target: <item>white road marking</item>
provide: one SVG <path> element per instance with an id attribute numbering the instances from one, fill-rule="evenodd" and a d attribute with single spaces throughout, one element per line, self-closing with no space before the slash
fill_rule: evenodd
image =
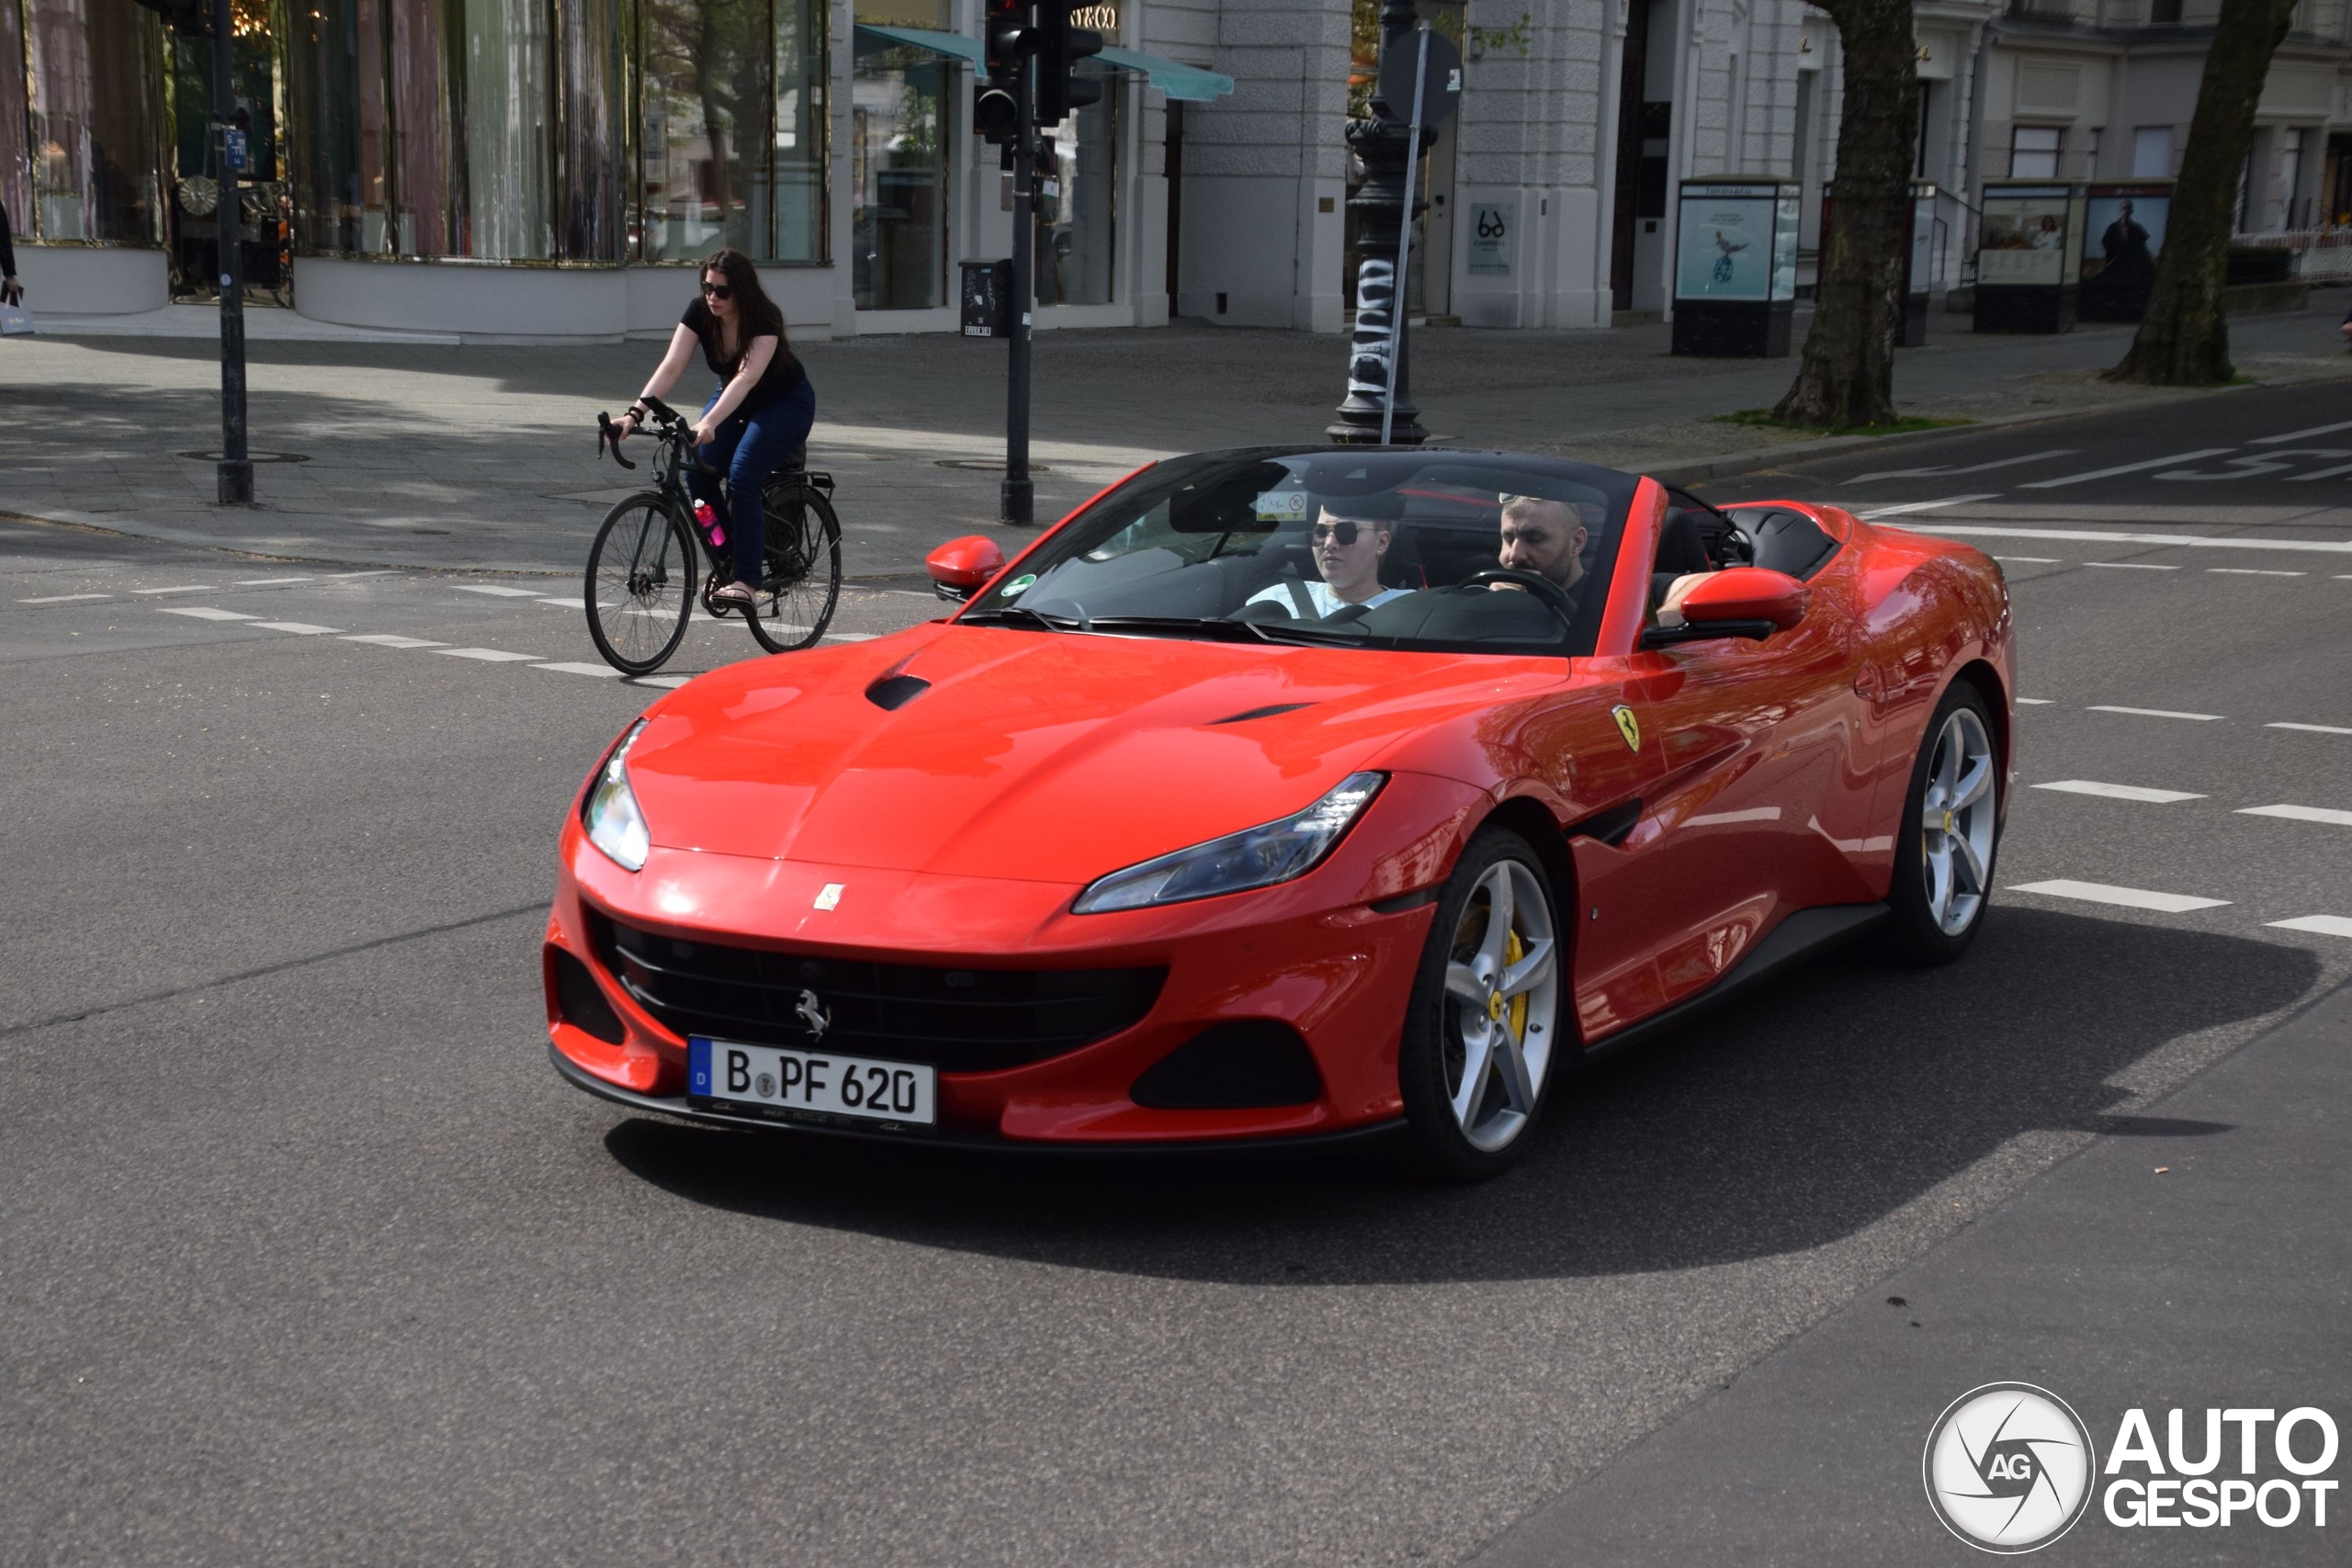
<path id="1" fill-rule="evenodd" d="M 2221 574 L 2256 575 L 2297 578 L 2308 575 L 2307 571 L 2274 569 L 2211 568 L 2207 570 L 2209 573 Z"/>
<path id="2" fill-rule="evenodd" d="M 313 579 L 306 575 L 268 578 L 254 580 L 238 580 L 233 586 L 270 586 L 309 582 Z"/>
<path id="3" fill-rule="evenodd" d="M 2033 489 L 2059 488 L 2221 455 L 2234 449 L 2229 446 L 2202 449 L 2029 483 L 2019 488 Z"/>
<path id="4" fill-rule="evenodd" d="M 443 655 L 489 662 L 539 662 L 545 656 L 483 648 L 446 648 L 439 650 Z"/>
<path id="5" fill-rule="evenodd" d="M 320 581 L 337 581 L 387 575 L 400 575 L 399 569 L 371 569 L 325 575 Z"/>
<path id="6" fill-rule="evenodd" d="M 683 686 L 695 677 L 685 675 L 670 675 L 666 676 L 647 676 L 635 678 L 630 683 L 673 689 Z"/>
<path id="7" fill-rule="evenodd" d="M 492 596 L 514 598 L 536 598 L 540 596 L 537 591 L 503 586 L 487 585 L 458 584 L 453 586 L 460 591 Z"/>
<path id="8" fill-rule="evenodd" d="M 833 642 L 853 643 L 874 640 L 882 634 L 871 634 L 849 632 L 837 632 L 827 635 L 822 640 Z"/>
<path id="9" fill-rule="evenodd" d="M 2033 556 L 1995 555 L 1994 559 L 2006 563 L 2058 564 L 2061 558 L 2047 558 Z"/>
<path id="10" fill-rule="evenodd" d="M 2201 794 L 2080 780 L 2064 780 L 2032 785 L 2033 788 L 2147 803 L 2165 804 L 2207 797 Z"/>
<path id="11" fill-rule="evenodd" d="M 2284 540 L 2097 530 L 1966 524 L 1935 528 L 1937 534 L 1957 536 L 1992 536 L 2038 540 L 2151 545 L 2172 547 L 2224 548 L 2352 554 L 2352 541 Z"/>
<path id="12" fill-rule="evenodd" d="M 2332 434 L 2352 428 L 2352 420 L 2253 439 L 2251 445 L 2281 445 L 2297 440 Z"/>
<path id="13" fill-rule="evenodd" d="M 2102 705 L 2092 705 L 2087 710 L 2133 716 L 2210 722 L 2222 720 L 2225 716 L 2171 710 L 2154 710 L 2137 707 Z"/>
<path id="14" fill-rule="evenodd" d="M 2236 814 L 2256 816 L 2342 826 L 2352 826 L 2352 811 L 2280 804 L 2240 809 Z"/>
<path id="15" fill-rule="evenodd" d="M 2328 915 L 2314 915 L 2266 923 L 2269 928 L 2352 938 L 2352 918 Z"/>
<path id="16" fill-rule="evenodd" d="M 2052 449 L 2046 451 L 1962 467 L 1934 466 L 1897 470 L 1890 470 L 1863 475 L 1842 482 L 1849 485 L 1885 479 L 1957 475 L 1980 472 L 2072 455 L 2077 449 Z"/>
<path id="17" fill-rule="evenodd" d="M 2012 886 L 2007 890 L 2170 913 L 2179 913 L 2225 906 L 2229 901 L 2065 879 L 2056 879 Z"/>
<path id="18" fill-rule="evenodd" d="M 153 596 L 206 591 L 209 585 L 182 585 L 170 587 L 132 590 L 136 595 Z"/>
<path id="19" fill-rule="evenodd" d="M 2352 735 L 2352 728 L 2339 727 L 2283 721 L 2267 723 L 2265 728 L 2269 728 L 2299 731 L 2343 735 Z"/>
<path id="20" fill-rule="evenodd" d="M 209 607 L 164 607 L 161 613 L 214 621 L 233 622 L 254 621 L 258 617 L 238 612 Z"/>
<path id="21" fill-rule="evenodd" d="M 571 661 L 535 663 L 532 668 L 589 676 L 607 678 L 620 678 L 623 672 L 605 664 Z"/>
<path id="22" fill-rule="evenodd" d="M 435 641 L 390 634 L 347 635 L 343 640 L 396 649 L 441 648 L 445 645 Z"/>
<path id="23" fill-rule="evenodd" d="M 1864 521 L 1932 510 L 1994 498 L 1998 492 L 1984 493 L 1956 496 L 1939 500 L 1901 504 L 1871 509 L 1859 514 Z"/>
<path id="24" fill-rule="evenodd" d="M 337 633 L 338 628 L 312 624 L 287 621 L 258 621 L 254 624 L 260 628 L 301 635 L 332 635 Z"/>
<path id="25" fill-rule="evenodd" d="M 2044 699 L 2026 697 L 2018 697 L 2014 700 L 2019 705 L 2051 705 L 2054 703 L 2054 699 Z"/>
<path id="26" fill-rule="evenodd" d="M 584 599 L 580 597 L 568 597 L 540 596 L 539 602 L 548 604 L 570 609 L 582 609 L 586 608 Z"/>
<path id="27" fill-rule="evenodd" d="M 2174 565 L 2153 563 L 2109 561 L 2087 561 L 2085 565 L 2096 568 L 2102 568 L 2169 571 L 2180 570 L 2178 566 Z"/>
<path id="28" fill-rule="evenodd" d="M 99 592 L 83 592 L 42 597 L 20 599 L 19 604 L 36 605 L 108 599 L 110 594 Z"/>

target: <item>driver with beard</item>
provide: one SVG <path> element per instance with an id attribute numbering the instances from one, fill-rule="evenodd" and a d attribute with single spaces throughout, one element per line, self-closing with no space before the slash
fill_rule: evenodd
<path id="1" fill-rule="evenodd" d="M 1501 506 L 1499 566 L 1543 577 L 1561 588 L 1572 607 L 1579 608 L 1587 577 L 1582 561 L 1589 533 L 1570 503 L 1534 496 L 1517 495 L 1507 498 Z M 1681 601 L 1706 578 L 1703 570 L 1657 573 L 1653 580 L 1654 610 L 1661 625 L 1679 624 Z M 1689 543 L 1674 539 L 1677 555 L 1688 552 L 1692 562 L 1704 558 L 1690 524 L 1684 519 L 1679 530 L 1690 532 Z M 1521 585 L 1505 581 L 1489 584 L 1492 589 L 1524 592 Z M 1669 544 L 1662 539 L 1660 565 L 1666 564 Z M 1675 531 L 1679 513 L 1669 513 L 1669 531 Z"/>

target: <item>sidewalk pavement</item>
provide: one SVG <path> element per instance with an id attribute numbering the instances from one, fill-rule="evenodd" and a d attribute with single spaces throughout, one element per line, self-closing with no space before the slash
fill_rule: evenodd
<path id="1" fill-rule="evenodd" d="M 397 567 L 575 573 L 605 510 L 643 480 L 595 458 L 594 412 L 625 408 L 660 354 L 655 344 L 548 349 L 283 337 L 263 332 L 249 352 L 251 446 L 300 461 L 257 461 L 255 509 L 219 508 L 209 449 L 220 446 L 218 351 L 203 338 L 41 337 L 0 343 L 10 409 L 0 436 L 0 513 L 272 557 Z M 1798 362 L 1676 358 L 1665 325 L 1577 333 L 1422 330 L 1412 340 L 1413 392 L 1438 439 L 1551 454 L 1696 479 L 1728 454 L 1744 468 L 1800 435 L 1715 423 L 1717 415 L 1777 401 Z M 1178 326 L 1160 331 L 1048 332 L 1036 339 L 1033 438 L 1040 518 L 1047 521 L 1136 466 L 1178 452 L 1265 443 L 1319 443 L 1342 390 L 1345 340 L 1296 333 Z M 1012 546 L 1028 536 L 994 522 L 1003 452 L 1004 355 L 1000 345 L 944 335 L 868 336 L 800 345 L 820 396 L 810 463 L 836 476 L 849 578 L 874 583 L 920 582 L 922 555 L 944 537 L 983 530 Z M 1975 336 L 1959 316 L 1936 316 L 1928 347 L 1900 353 L 1895 387 L 1905 413 L 1977 420 L 2052 414 L 2186 394 L 2108 387 L 2095 378 L 2128 346 L 2129 327 L 2088 327 L 2059 337 Z M 2312 310 L 2233 321 L 2233 346 L 2242 373 L 2267 384 L 2352 376 L 2332 299 Z M 694 400 L 705 378 L 697 367 L 673 400 Z"/>

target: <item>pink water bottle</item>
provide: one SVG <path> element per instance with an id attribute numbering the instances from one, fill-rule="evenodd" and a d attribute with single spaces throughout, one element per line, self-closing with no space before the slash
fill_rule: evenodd
<path id="1" fill-rule="evenodd" d="M 723 528 L 719 524 L 713 509 L 707 501 L 698 500 L 695 503 L 695 515 L 697 522 L 708 536 L 713 547 L 725 546 L 726 536 Z"/>

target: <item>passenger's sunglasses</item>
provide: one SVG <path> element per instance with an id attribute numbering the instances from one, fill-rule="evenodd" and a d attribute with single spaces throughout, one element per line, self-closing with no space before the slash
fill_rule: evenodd
<path id="1" fill-rule="evenodd" d="M 1319 545 L 1328 538 L 1343 547 L 1352 546 L 1358 540 L 1360 529 L 1368 525 L 1351 521 L 1340 521 L 1330 524 L 1316 524 L 1311 526 L 1310 533 L 1313 543 Z"/>
<path id="2" fill-rule="evenodd" d="M 732 286 L 705 282 L 701 287 L 701 293 L 706 298 L 721 301 L 725 301 L 732 299 L 734 292 Z"/>

